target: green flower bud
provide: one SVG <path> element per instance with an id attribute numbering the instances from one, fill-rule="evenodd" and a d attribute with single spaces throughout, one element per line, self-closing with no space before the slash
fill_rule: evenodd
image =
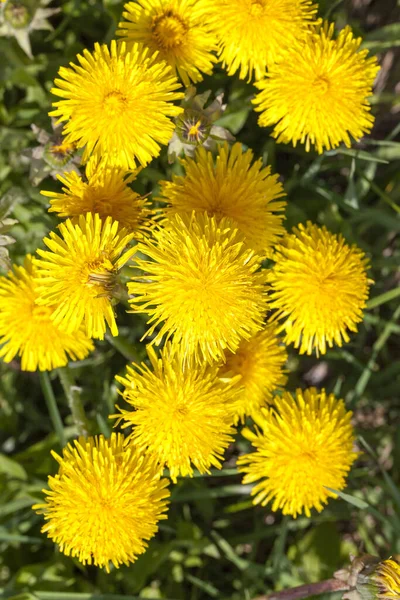
<path id="1" fill-rule="evenodd" d="M 4 8 L 4 18 L 7 23 L 14 29 L 22 29 L 27 28 L 33 16 L 31 11 L 24 3 L 19 0 L 8 0 Z"/>
<path id="2" fill-rule="evenodd" d="M 399 600 L 400 596 L 400 562 L 392 557 L 390 559 L 380 562 L 372 563 L 367 565 L 358 573 L 355 587 L 360 596 L 361 600 Z"/>

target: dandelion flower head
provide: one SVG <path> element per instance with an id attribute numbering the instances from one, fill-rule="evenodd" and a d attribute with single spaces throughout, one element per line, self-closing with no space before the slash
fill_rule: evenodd
<path id="1" fill-rule="evenodd" d="M 357 332 L 357 323 L 361 323 L 370 285 L 366 270 L 368 262 L 362 250 L 355 245 L 349 246 L 341 235 L 332 234 L 326 228 L 307 222 L 306 226 L 301 224 L 276 247 L 275 266 L 269 273 L 269 282 L 271 286 L 270 306 L 277 309 L 276 317 L 282 319 L 281 329 L 285 331 L 285 343 L 291 343 L 303 353 L 312 354 L 313 350 L 324 355 L 327 346 L 332 347 L 349 341 L 348 331 Z"/>
<path id="2" fill-rule="evenodd" d="M 65 173 L 58 178 L 64 186 L 61 193 L 50 191 L 41 191 L 42 194 L 50 199 L 50 205 L 49 212 L 56 212 L 60 218 L 71 217 L 76 223 L 79 216 L 88 212 L 97 213 L 103 219 L 110 217 L 128 230 L 134 232 L 137 236 L 147 220 L 151 212 L 145 199 L 131 189 L 129 184 L 135 180 L 136 173 L 127 174 L 125 170 L 117 167 L 110 167 L 103 162 L 98 163 L 96 159 L 91 158 L 86 165 L 86 181 L 76 172 Z"/>
<path id="3" fill-rule="evenodd" d="M 0 355 L 7 364 L 17 356 L 21 356 L 21 367 L 22 371 L 49 370 L 64 366 L 71 360 L 83 360 L 93 348 L 93 343 L 80 328 L 72 335 L 59 330 L 51 319 L 52 307 L 39 306 L 37 302 L 38 297 L 36 275 L 36 270 L 32 262 L 31 256 L 27 255 L 24 266 L 14 266 L 14 270 L 9 272 L 8 276 L 0 277 Z"/>
<path id="4" fill-rule="evenodd" d="M 252 79 L 253 73 L 257 80 L 264 76 L 266 68 L 275 62 L 282 54 L 288 48 L 298 39 L 307 35 L 309 26 L 316 14 L 318 8 L 309 0 L 207 0 L 213 26 L 218 37 L 220 45 L 220 57 L 229 75 L 234 75 L 238 70 L 240 79 Z"/>
<path id="5" fill-rule="evenodd" d="M 320 513 L 330 497 L 337 497 L 326 488 L 341 491 L 345 486 L 347 473 L 358 454 L 353 451 L 354 433 L 350 420 L 352 412 L 347 412 L 343 401 L 336 399 L 333 394 L 327 395 L 323 389 L 320 393 L 314 387 L 304 391 L 297 390 L 294 398 L 288 391 L 278 400 L 276 408 L 262 410 L 254 419 L 257 426 L 255 433 L 248 429 L 243 432 L 246 438 L 250 440 L 256 451 L 238 458 L 239 470 L 245 473 L 243 484 L 256 483 L 252 491 L 254 504 L 260 504 L 264 506 L 272 500 L 272 511 L 282 510 L 283 514 L 288 514 L 294 517 L 303 513 L 309 518 L 314 507 Z"/>
<path id="6" fill-rule="evenodd" d="M 376 600 L 397 600 L 400 596 L 400 563 L 392 557 L 379 563 L 374 572 L 370 575 L 368 588 L 371 592 L 372 590 L 376 593 L 370 595 Z"/>
<path id="7" fill-rule="evenodd" d="M 209 11 L 204 8 L 201 0 L 139 0 L 135 2 L 128 2 L 124 7 L 123 16 L 125 20 L 119 24 L 120 29 L 116 32 L 128 42 L 140 42 L 152 52 L 158 51 L 158 59 L 165 60 L 181 78 L 185 86 L 202 80 L 202 73 L 211 74 L 216 57 L 211 53 L 217 49 L 215 35 L 207 24 Z"/>
<path id="8" fill-rule="evenodd" d="M 218 222 L 206 214 L 193 214 L 188 216 L 175 215 L 168 223 L 168 227 L 154 230 L 153 238 L 139 244 L 137 249 L 151 260 L 135 259 L 135 265 L 145 273 L 128 283 L 128 290 L 132 297 L 130 301 L 135 307 L 135 312 L 143 312 L 150 315 L 148 335 L 152 334 L 158 325 L 162 325 L 153 342 L 159 344 L 164 336 L 174 336 L 174 343 L 181 345 L 183 354 L 188 361 L 192 360 L 213 362 L 224 358 L 224 350 L 236 351 L 242 339 L 248 339 L 262 327 L 266 309 L 265 273 L 258 271 L 262 260 L 250 250 L 245 248 L 243 238 L 236 229 L 232 229 L 229 221 L 223 219 Z"/>
<path id="9" fill-rule="evenodd" d="M 148 346 L 148 353 L 152 366 L 152 371 L 145 364 L 128 366 L 126 377 L 117 377 L 118 381 L 124 385 L 123 397 L 135 410 L 120 409 L 119 420 L 123 420 L 124 427 L 133 426 L 131 437 L 139 448 L 159 464 L 161 469 L 165 466 L 169 468 L 171 478 L 175 483 L 178 476 L 193 476 L 193 466 L 203 473 L 209 473 L 210 467 L 220 468 L 224 452 L 233 439 L 233 409 L 238 393 L 235 380 L 224 382 L 219 378 L 217 368 L 208 368 L 206 364 L 185 368 L 179 349 L 176 353 L 168 343 L 158 359 L 153 348 Z"/>
<path id="10" fill-rule="evenodd" d="M 124 42 L 118 44 L 112 40 L 110 49 L 105 45 L 96 44 L 93 53 L 85 49 L 82 55 L 77 56 L 79 64 L 60 68 L 52 93 L 63 99 L 52 104 L 56 108 L 49 114 L 58 118 L 58 122 L 67 121 L 63 131 L 66 143 L 74 143 L 78 148 L 85 147 L 83 160 L 87 161 L 92 154 L 114 166 L 126 169 L 135 169 L 137 160 L 143 167 L 160 152 L 160 144 L 168 144 L 174 130 L 174 124 L 170 117 L 177 117 L 183 109 L 171 103 L 184 95 L 176 91 L 180 86 L 170 67 L 141 45 L 133 44 L 128 52 Z"/>
<path id="11" fill-rule="evenodd" d="M 126 246 L 133 239 L 133 234 L 119 228 L 119 224 L 109 217 L 102 222 L 98 214 L 88 213 L 80 218 L 76 225 L 69 219 L 59 226 L 61 237 L 53 232 L 44 241 L 49 250 L 37 250 L 41 259 L 36 259 L 37 270 L 40 277 L 38 283 L 39 305 L 54 307 L 51 317 L 55 325 L 70 333 L 77 331 L 83 323 L 88 336 L 103 340 L 107 322 L 113 336 L 118 334 L 112 303 L 112 296 L 117 284 L 118 270 L 127 262 L 134 252 L 134 247 L 125 251 Z"/>
<path id="12" fill-rule="evenodd" d="M 78 440 L 64 448 L 62 457 L 52 452 L 59 465 L 58 474 L 49 477 L 49 490 L 43 490 L 46 495 L 46 503 L 33 506 L 34 511 L 44 515 L 46 522 L 42 529 L 59 547 L 62 552 L 68 556 L 77 557 L 81 563 L 103 567 L 109 572 L 111 563 L 117 568 L 122 564 L 128 565 L 146 550 L 148 540 L 158 531 L 158 520 L 166 518 L 165 514 L 169 492 L 166 488 L 168 481 L 160 478 L 154 462 L 148 457 L 138 452 L 134 445 L 127 445 L 123 435 L 113 433 L 110 439 L 105 439 L 102 435 Z"/>
<path id="13" fill-rule="evenodd" d="M 195 157 L 180 160 L 186 172 L 184 176 L 173 175 L 173 182 L 161 181 L 162 200 L 168 202 L 167 214 L 189 214 L 193 211 L 204 212 L 219 219 L 223 217 L 229 217 L 234 225 L 246 238 L 247 245 L 261 255 L 271 255 L 272 247 L 285 232 L 282 224 L 286 202 L 278 199 L 285 195 L 281 184 L 278 180 L 278 175 L 271 175 L 270 167 L 262 167 L 261 159 L 253 162 L 253 152 L 249 150 L 243 152 L 241 144 L 236 142 L 231 148 L 226 144 L 219 149 L 216 159 L 214 159 L 213 153 L 201 147 L 196 151 Z"/>
<path id="14" fill-rule="evenodd" d="M 308 152 L 313 145 L 319 153 L 336 147 L 342 142 L 349 148 L 353 139 L 358 140 L 371 130 L 375 118 L 370 114 L 370 105 L 367 99 L 372 93 L 372 86 L 379 68 L 374 57 L 367 58 L 368 50 L 359 50 L 362 38 L 354 38 L 350 27 L 346 26 L 334 40 L 334 24 L 321 26 L 316 26 L 313 33 L 304 40 L 294 43 L 277 63 L 271 65 L 265 79 L 256 85 L 260 90 L 253 102 L 257 105 L 256 110 L 260 112 L 259 126 L 275 126 L 272 134 L 278 142 L 291 143 L 296 146 L 298 142 L 304 144 Z"/>
<path id="15" fill-rule="evenodd" d="M 236 385 L 242 388 L 236 407 L 236 418 L 243 420 L 246 415 L 251 416 L 256 415 L 264 405 L 272 401 L 273 393 L 284 385 L 287 379 L 284 370 L 284 365 L 287 359 L 287 353 L 285 347 L 280 342 L 276 334 L 276 326 L 270 324 L 248 340 L 243 340 L 235 353 L 226 353 L 226 363 L 220 367 L 220 376 L 242 376 Z"/>

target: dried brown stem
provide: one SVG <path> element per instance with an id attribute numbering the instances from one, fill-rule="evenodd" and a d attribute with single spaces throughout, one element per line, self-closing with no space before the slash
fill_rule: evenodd
<path id="1" fill-rule="evenodd" d="M 307 584 L 289 589 L 271 593 L 272 594 L 259 596 L 253 600 L 300 600 L 326 593 L 330 593 L 340 591 L 347 591 L 351 588 L 344 582 L 333 578 L 331 579 L 314 583 Z"/>

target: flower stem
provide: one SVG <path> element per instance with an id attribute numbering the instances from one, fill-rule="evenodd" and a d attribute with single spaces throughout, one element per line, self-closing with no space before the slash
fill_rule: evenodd
<path id="1" fill-rule="evenodd" d="M 60 445 L 62 448 L 66 446 L 66 439 L 65 437 L 63 423 L 61 418 L 53 391 L 50 379 L 47 371 L 39 371 L 39 378 L 43 394 L 45 399 L 49 414 L 51 420 L 55 431 L 58 437 Z"/>
<path id="2" fill-rule="evenodd" d="M 341 591 L 347 591 L 351 589 L 345 582 L 334 578 L 319 582 L 307 584 L 289 589 L 271 593 L 272 594 L 257 597 L 253 600 L 300 600 L 326 593 L 331 593 Z"/>
<path id="3" fill-rule="evenodd" d="M 57 369 L 60 381 L 67 399 L 71 414 L 79 436 L 87 437 L 88 433 L 88 424 L 80 396 L 81 389 L 75 385 L 74 379 L 69 368 L 67 367 Z"/>
<path id="4" fill-rule="evenodd" d="M 108 342 L 128 360 L 134 362 L 138 362 L 138 355 L 136 350 L 134 346 L 127 340 L 124 337 L 120 336 L 113 337 L 111 334 L 106 333 L 105 337 Z"/>

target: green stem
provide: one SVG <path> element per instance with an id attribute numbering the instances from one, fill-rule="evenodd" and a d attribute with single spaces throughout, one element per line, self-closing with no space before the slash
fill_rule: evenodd
<path id="1" fill-rule="evenodd" d="M 58 375 L 66 396 L 73 420 L 79 436 L 88 437 L 88 424 L 81 400 L 80 395 L 81 391 L 79 387 L 75 386 L 74 379 L 68 367 L 58 368 Z"/>
<path id="2" fill-rule="evenodd" d="M 400 305 L 394 313 L 391 321 L 387 322 L 382 332 L 373 345 L 369 360 L 358 380 L 355 386 L 353 398 L 350 400 L 354 406 L 355 401 L 363 394 L 375 367 L 375 362 L 379 353 L 382 349 L 393 331 L 392 327 L 397 321 L 400 315 Z"/>
<path id="3" fill-rule="evenodd" d="M 127 340 L 123 336 L 118 336 L 114 337 L 106 332 L 105 339 L 119 352 L 120 352 L 123 357 L 132 362 L 139 362 L 137 352 L 135 347 Z"/>
<path id="4" fill-rule="evenodd" d="M 43 394 L 45 399 L 49 414 L 51 420 L 55 431 L 58 437 L 59 441 L 62 448 L 66 446 L 66 441 L 63 424 L 58 408 L 48 373 L 47 371 L 39 371 L 39 378 Z"/>

